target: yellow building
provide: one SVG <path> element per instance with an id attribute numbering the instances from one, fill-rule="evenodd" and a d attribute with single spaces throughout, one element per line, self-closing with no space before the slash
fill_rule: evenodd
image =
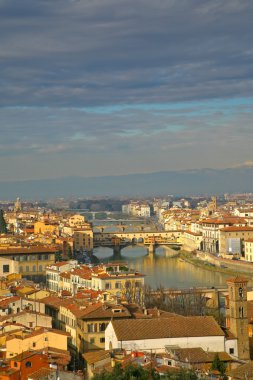
<path id="1" fill-rule="evenodd" d="M 75 251 L 92 251 L 93 249 L 93 231 L 91 228 L 89 229 L 75 230 L 73 235 L 74 241 L 74 247 Z"/>
<path id="2" fill-rule="evenodd" d="M 245 240 L 244 245 L 245 243 L 245 260 L 251 262 L 253 262 L 253 239 L 247 239 L 249 240 Z"/>
<path id="3" fill-rule="evenodd" d="M 203 237 L 203 250 L 214 254 L 224 252 L 222 243 L 220 241 L 221 233 L 219 233 L 227 228 L 235 228 L 239 227 L 241 228 L 246 227 L 247 223 L 243 218 L 235 217 L 226 217 L 224 218 L 211 218 L 205 219 L 200 222 L 200 226 Z"/>
<path id="4" fill-rule="evenodd" d="M 18 274 L 19 272 L 19 266 L 17 262 L 13 260 L 4 257 L 0 257 L 0 276 L 7 276 L 13 274 Z"/>
<path id="5" fill-rule="evenodd" d="M 35 290 L 34 293 L 27 295 L 27 297 L 28 299 L 37 301 L 49 296 L 50 296 L 51 293 L 48 290 L 42 289 L 38 290 Z"/>
<path id="6" fill-rule="evenodd" d="M 233 226 L 224 228 L 219 231 L 219 250 L 220 254 L 224 257 L 233 255 L 239 257 L 245 257 L 245 240 L 253 239 L 253 228 L 245 226 L 246 227 L 240 227 Z"/>
<path id="7" fill-rule="evenodd" d="M 98 302 L 88 307 L 83 311 L 82 315 L 77 320 L 77 348 L 79 353 L 81 354 L 90 350 L 101 349 L 105 349 L 105 330 L 111 320 L 131 318 L 131 314 L 124 306 L 120 305 L 115 305 L 103 303 Z"/>
<path id="8" fill-rule="evenodd" d="M 47 268 L 47 285 L 48 289 L 56 292 L 67 291 L 73 295 L 81 288 L 87 288 L 95 290 L 108 291 L 111 295 L 119 297 L 125 297 L 128 301 L 131 297 L 131 300 L 140 301 L 143 295 L 144 279 L 146 276 L 137 271 L 130 269 L 127 264 L 122 262 L 118 263 L 111 263 L 99 265 L 91 268 L 89 266 L 76 264 L 71 269 L 68 265 L 71 261 L 68 262 L 58 263 Z"/>
<path id="9" fill-rule="evenodd" d="M 193 232 L 188 230 L 186 231 L 184 231 L 182 239 L 183 243 L 183 248 L 187 250 L 187 251 L 202 250 L 203 246 L 203 238 L 202 234 Z"/>
<path id="10" fill-rule="evenodd" d="M 27 328 L 36 328 L 37 326 L 45 328 L 51 328 L 52 326 L 52 317 L 48 315 L 36 312 L 34 312 L 30 310 L 22 310 L 19 312 L 15 313 L 6 315 L 1 317 L 0 324 L 0 326 L 4 326 L 7 323 L 16 323 L 17 325 L 21 324 Z"/>
<path id="11" fill-rule="evenodd" d="M 47 234 L 45 233 L 53 234 L 58 232 L 58 223 L 51 224 L 47 222 L 39 221 L 34 223 L 34 234 Z"/>
<path id="12" fill-rule="evenodd" d="M 84 225 L 86 221 L 85 217 L 81 215 L 77 214 L 72 216 L 71 216 L 68 221 L 70 227 L 82 227 L 82 225 Z"/>
<path id="13" fill-rule="evenodd" d="M 124 296 L 128 300 L 130 296 L 135 299 L 142 296 L 142 290 L 144 285 L 144 281 L 145 275 L 144 275 L 137 271 L 129 269 L 127 263 L 118 263 L 114 262 L 105 264 L 92 268 L 92 289 L 97 290 L 104 290 L 109 292 L 113 295 L 120 297 Z"/>
<path id="14" fill-rule="evenodd" d="M 32 278 L 36 279 L 35 275 L 36 276 L 45 276 L 47 266 L 53 264 L 55 261 L 56 248 L 44 246 L 34 246 L 29 246 L 23 247 L 21 246 L 0 248 L 0 257 L 5 258 L 11 259 L 18 263 L 18 267 L 19 273 L 23 276 Z"/>
<path id="15" fill-rule="evenodd" d="M 8 359 L 20 354 L 23 352 L 31 350 L 42 350 L 50 347 L 55 349 L 67 351 L 68 347 L 67 343 L 68 341 L 69 334 L 63 331 L 43 328 L 40 328 L 30 333 L 23 332 L 21 336 L 14 334 L 9 335 L 6 341 L 6 358 Z"/>

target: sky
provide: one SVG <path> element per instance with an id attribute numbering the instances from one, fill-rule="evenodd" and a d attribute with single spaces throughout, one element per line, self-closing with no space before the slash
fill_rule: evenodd
<path id="1" fill-rule="evenodd" d="M 252 143 L 253 139 L 253 4 L 251 0 L 23 0 L 0 0 L 0 181 L 57 178 L 76 175 L 86 177 L 204 168 L 221 168 L 253 165 Z"/>

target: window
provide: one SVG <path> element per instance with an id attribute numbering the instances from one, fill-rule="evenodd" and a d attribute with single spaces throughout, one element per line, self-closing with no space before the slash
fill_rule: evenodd
<path id="1" fill-rule="evenodd" d="M 106 325 L 105 323 L 101 323 L 99 327 L 100 327 L 99 331 L 105 331 Z"/>
<path id="2" fill-rule="evenodd" d="M 14 362 L 14 366 L 15 368 L 19 366 L 18 365 L 17 362 Z"/>
<path id="3" fill-rule="evenodd" d="M 121 289 L 121 282 L 116 282 L 115 285 L 116 290 L 117 289 Z"/>
<path id="4" fill-rule="evenodd" d="M 105 338 L 103 337 L 101 338 L 100 339 L 100 343 L 104 343 L 105 342 Z"/>
<path id="5" fill-rule="evenodd" d="M 234 354 L 234 348 L 229 348 L 229 354 Z"/>
<path id="6" fill-rule="evenodd" d="M 26 272 L 29 272 L 29 266 L 26 266 Z"/>
<path id="7" fill-rule="evenodd" d="M 34 341 L 32 345 L 34 347 L 36 347 L 36 343 Z"/>
<path id="8" fill-rule="evenodd" d="M 105 289 L 111 289 L 111 284 L 109 283 L 105 283 Z"/>
<path id="9" fill-rule="evenodd" d="M 29 361 L 25 363 L 25 367 L 27 368 L 31 368 L 32 367 L 32 363 Z"/>
<path id="10" fill-rule="evenodd" d="M 36 272 L 36 267 L 37 266 L 33 265 L 33 272 Z"/>
<path id="11" fill-rule="evenodd" d="M 90 344 L 94 344 L 95 342 L 95 338 L 90 338 Z"/>
<path id="12" fill-rule="evenodd" d="M 9 265 L 3 265 L 3 273 L 9 273 Z"/>

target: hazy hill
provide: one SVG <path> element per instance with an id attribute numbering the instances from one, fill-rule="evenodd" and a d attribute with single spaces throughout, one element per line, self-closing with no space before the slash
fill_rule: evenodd
<path id="1" fill-rule="evenodd" d="M 205 169 L 178 171 L 158 172 L 146 174 L 134 174 L 118 176 L 91 177 L 87 178 L 81 177 L 69 177 L 58 179 L 36 180 L 30 180 L 10 182 L 0 182 L 0 199 L 13 199 L 18 196 L 24 199 L 42 199 L 54 197 L 85 196 L 118 196 L 122 195 L 131 196 L 142 196 L 176 194 L 181 195 L 188 194 L 219 194 L 227 192 L 249 192 L 253 191 L 253 167 L 242 167 L 238 168 L 230 168 L 221 170 L 213 169 Z"/>

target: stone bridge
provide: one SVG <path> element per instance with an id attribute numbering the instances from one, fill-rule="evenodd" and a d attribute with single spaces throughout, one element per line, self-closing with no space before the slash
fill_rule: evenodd
<path id="1" fill-rule="evenodd" d="M 141 231 L 137 232 L 137 231 L 132 232 L 122 231 L 120 232 L 94 232 L 93 239 L 94 237 L 93 243 L 95 247 L 103 246 L 113 248 L 115 253 L 119 252 L 123 248 L 130 245 L 143 245 L 147 247 L 150 253 L 154 253 L 157 246 L 162 245 L 180 247 L 182 244 L 181 239 L 182 235 L 181 231 Z"/>

